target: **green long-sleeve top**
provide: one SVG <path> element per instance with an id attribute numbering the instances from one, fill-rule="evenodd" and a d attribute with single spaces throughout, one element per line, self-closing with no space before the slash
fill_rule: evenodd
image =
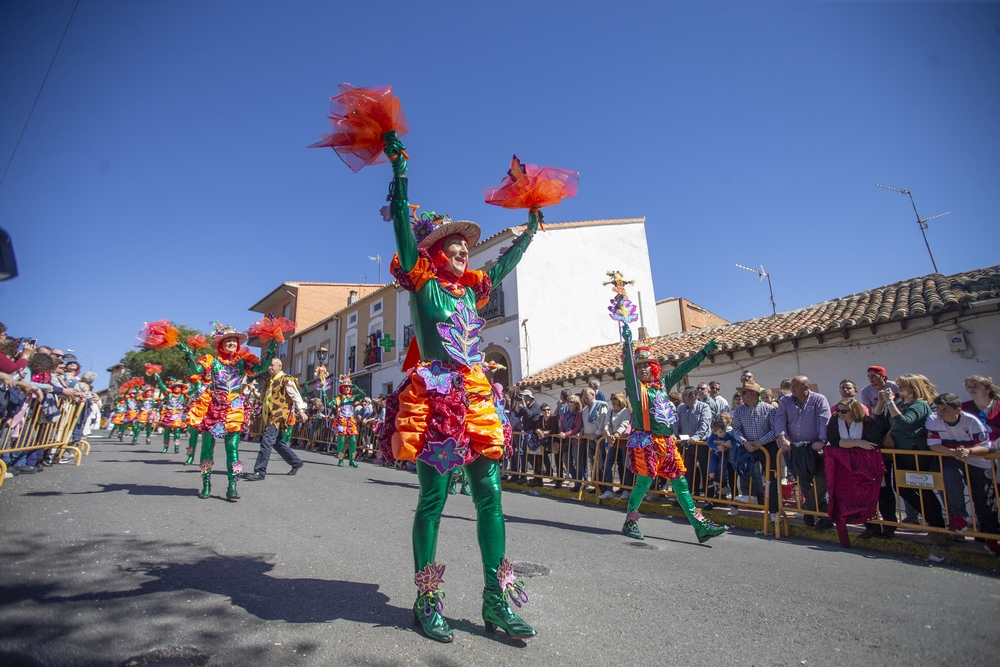
<path id="1" fill-rule="evenodd" d="M 326 406 L 334 409 L 338 415 L 344 417 L 353 416 L 353 405 L 367 398 L 366 393 L 357 385 L 352 383 L 353 394 L 350 397 L 339 394 L 333 397 Z M 346 407 L 350 408 L 350 414 L 342 414 L 342 408 Z"/>
<path id="2" fill-rule="evenodd" d="M 206 354 L 196 360 L 190 349 L 182 343 L 178 345 L 187 358 L 191 372 L 205 376 L 209 379 L 208 386 L 213 391 L 223 391 L 229 393 L 237 393 L 241 391 L 248 375 L 254 375 L 264 372 L 268 367 L 277 350 L 277 343 L 272 339 L 262 359 L 254 364 L 250 363 L 257 360 L 253 355 L 241 356 L 231 363 L 225 363 L 219 358 L 212 354 Z"/>
<path id="3" fill-rule="evenodd" d="M 673 432 L 672 425 L 668 424 L 668 414 L 672 415 L 674 411 L 668 397 L 669 389 L 702 362 L 708 354 L 703 349 L 662 377 L 660 386 L 641 382 L 636 375 L 634 361 L 634 348 L 628 324 L 623 324 L 623 370 L 627 395 L 632 407 L 632 417 L 633 429 L 663 436 L 671 436 Z"/>
<path id="4" fill-rule="evenodd" d="M 426 251 L 419 249 L 409 219 L 406 177 L 398 176 L 394 178 L 394 199 L 390 202 L 397 250 L 390 269 L 401 285 L 410 292 L 410 308 L 413 319 L 415 339 L 419 349 L 421 360 L 456 361 L 467 366 L 481 361 L 481 353 L 477 353 L 475 343 L 479 342 L 483 322 L 478 317 L 476 308 L 487 304 L 491 289 L 508 275 L 520 260 L 531 239 L 530 233 L 522 234 L 488 271 L 467 270 L 457 283 L 451 283 L 435 270 Z M 457 332 L 457 336 L 446 339 L 438 329 L 438 324 L 446 324 Z"/>
<path id="5" fill-rule="evenodd" d="M 895 401 L 901 413 L 895 417 L 890 415 L 891 433 L 895 449 L 928 451 L 926 423 L 931 414 L 930 406 L 926 401 L 918 399 L 910 403 L 903 403 L 902 398 Z"/>

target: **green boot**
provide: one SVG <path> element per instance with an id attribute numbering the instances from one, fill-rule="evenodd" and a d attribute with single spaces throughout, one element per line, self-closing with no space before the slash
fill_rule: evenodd
<path id="1" fill-rule="evenodd" d="M 175 442 L 174 451 L 175 454 L 179 453 L 179 444 L 176 443 L 178 442 Z"/>
<path id="2" fill-rule="evenodd" d="M 185 466 L 192 465 L 195 453 L 195 447 L 188 447 L 187 452 L 188 456 L 184 464 Z"/>
<path id="3" fill-rule="evenodd" d="M 201 491 L 197 496 L 202 499 L 206 499 L 210 497 L 211 491 L 210 473 L 202 475 L 203 486 Z"/>
<path id="4" fill-rule="evenodd" d="M 468 482 L 463 475 L 460 491 L 460 495 L 471 496 L 471 493 Z"/>
<path id="5" fill-rule="evenodd" d="M 165 443 L 161 453 L 167 453 L 169 449 L 169 443 Z M 148 445 L 148 441 L 147 439 L 147 443 Z"/>
<path id="6" fill-rule="evenodd" d="M 485 588 L 483 592 L 483 601 L 482 614 L 487 632 L 494 632 L 499 628 L 505 631 L 509 637 L 517 639 L 525 639 L 535 636 L 536 631 L 513 612 L 508 605 L 505 594 L 500 589 Z"/>
<path id="7" fill-rule="evenodd" d="M 700 515 L 690 494 L 686 478 L 682 476 L 676 479 L 671 480 L 671 486 L 681 507 L 695 530 L 699 543 L 703 543 L 728 531 L 728 526 L 716 524 Z"/>
<path id="8" fill-rule="evenodd" d="M 338 463 L 338 467 L 344 467 L 344 459 L 341 457 L 340 456 Z"/>
<path id="9" fill-rule="evenodd" d="M 627 513 L 625 522 L 622 529 L 622 534 L 633 539 L 644 540 L 644 535 L 639 531 L 637 523 L 640 516 L 638 511 L 633 511 Z"/>
<path id="10" fill-rule="evenodd" d="M 229 501 L 234 502 L 240 499 L 240 497 L 237 492 L 235 479 L 230 479 L 228 484 L 228 488 L 226 494 L 226 499 Z"/>
<path id="11" fill-rule="evenodd" d="M 442 615 L 444 593 L 439 589 L 443 581 L 445 566 L 434 563 L 429 563 L 414 575 L 414 581 L 418 587 L 418 596 L 413 608 L 415 623 L 420 625 L 424 633 L 428 638 L 444 643 L 453 642 L 454 636 L 446 620 Z"/>
<path id="12" fill-rule="evenodd" d="M 447 493 L 450 495 L 456 495 L 457 491 L 457 487 L 458 475 L 452 472 L 449 480 Z"/>

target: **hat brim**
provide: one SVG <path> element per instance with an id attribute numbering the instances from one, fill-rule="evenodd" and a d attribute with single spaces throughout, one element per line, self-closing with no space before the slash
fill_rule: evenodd
<path id="1" fill-rule="evenodd" d="M 239 332 L 222 335 L 217 338 L 213 337 L 211 344 L 212 347 L 217 349 L 220 343 L 225 340 L 231 338 L 235 338 L 238 340 L 238 344 L 241 345 L 247 340 L 247 336 L 244 334 Z"/>
<path id="2" fill-rule="evenodd" d="M 465 237 L 470 249 L 476 245 L 481 237 L 481 229 L 476 223 L 469 221 L 454 221 L 449 223 L 443 223 L 437 227 L 418 244 L 419 248 L 427 249 L 439 240 L 448 236 L 455 235 L 460 235 Z"/>

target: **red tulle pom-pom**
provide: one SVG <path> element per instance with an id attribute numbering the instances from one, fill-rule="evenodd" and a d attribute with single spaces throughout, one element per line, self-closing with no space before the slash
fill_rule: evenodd
<path id="1" fill-rule="evenodd" d="M 257 366 L 260 362 L 259 358 L 251 352 L 249 348 L 244 347 L 239 350 L 239 355 L 246 363 L 248 372 L 250 372 L 250 367 Z"/>
<path id="2" fill-rule="evenodd" d="M 158 350 L 173 347 L 179 342 L 179 330 L 171 325 L 168 320 L 147 323 L 137 337 L 142 343 L 142 348 Z"/>
<path id="3" fill-rule="evenodd" d="M 285 341 L 283 333 L 295 330 L 295 323 L 283 317 L 274 318 L 264 317 L 261 321 L 250 325 L 247 331 L 248 338 L 258 338 L 263 345 L 273 340 L 283 344 Z"/>
<path id="4" fill-rule="evenodd" d="M 394 129 L 399 137 L 409 130 L 399 99 L 393 95 L 391 86 L 356 88 L 345 82 L 338 87 L 340 93 L 330 98 L 330 121 L 333 132 L 322 134 L 322 140 L 308 147 L 331 147 L 352 171 L 357 172 L 365 166 L 385 161 L 383 136 Z"/>
<path id="5" fill-rule="evenodd" d="M 511 163 L 511 169 L 498 186 L 483 189 L 486 203 L 512 209 L 537 209 L 558 204 L 565 198 L 576 196 L 579 182 L 579 173 L 547 166 L 542 167 L 532 164 L 522 164 L 515 155 Z"/>
<path id="6" fill-rule="evenodd" d="M 151 376 L 161 373 L 162 369 L 162 365 L 157 364 L 153 364 L 147 363 L 145 366 L 145 371 L 146 375 Z"/>
<path id="7" fill-rule="evenodd" d="M 187 345 L 194 350 L 205 348 L 209 346 L 209 343 L 206 337 L 202 334 L 190 335 L 186 340 Z"/>

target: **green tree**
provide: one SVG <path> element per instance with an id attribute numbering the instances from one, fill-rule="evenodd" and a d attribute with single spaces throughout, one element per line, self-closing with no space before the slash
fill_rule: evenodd
<path id="1" fill-rule="evenodd" d="M 128 350 L 121 361 L 133 377 L 144 377 L 148 383 L 152 379 L 145 376 L 145 364 L 157 364 L 162 366 L 161 377 L 165 380 L 170 377 L 177 379 L 185 379 L 189 375 L 187 362 L 183 354 L 177 346 L 160 350 Z M 181 334 L 179 338 L 183 343 L 189 336 L 205 333 L 182 325 L 176 325 Z"/>

